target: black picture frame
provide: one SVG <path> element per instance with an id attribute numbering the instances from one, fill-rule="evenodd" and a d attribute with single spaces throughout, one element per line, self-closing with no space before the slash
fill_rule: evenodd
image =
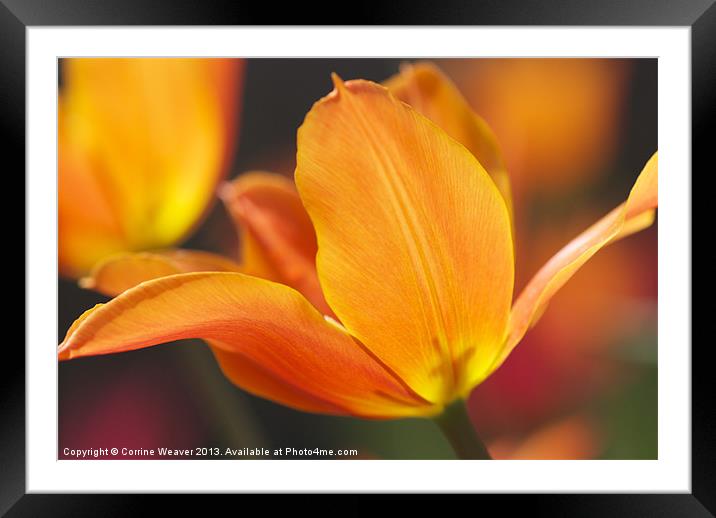
<path id="1" fill-rule="evenodd" d="M 302 4 L 260 7 L 262 2 L 179 0 L 150 1 L 128 0 L 67 0 L 52 2 L 45 0 L 0 0 L 0 98 L 2 103 L 3 155 L 8 180 L 25 170 L 25 61 L 26 29 L 32 26 L 103 25 L 295 25 L 299 21 L 312 25 L 588 25 L 687 26 L 691 27 L 692 61 L 692 170 L 708 170 L 706 162 L 710 152 L 716 102 L 716 7 L 713 0 L 644 0 L 591 2 L 587 0 L 535 1 L 499 0 L 431 2 L 423 0 L 393 2 L 380 5 L 352 3 L 351 10 L 336 10 L 333 3 L 308 7 Z M 704 343 L 692 348 L 692 492 L 688 494 L 592 495 L 533 495 L 517 498 L 501 499 L 502 513 L 529 498 L 530 512 L 584 516 L 716 516 L 716 410 L 710 398 L 716 391 L 707 356 L 709 347 Z M 5 338 L 0 400 L 0 513 L 9 516 L 122 516 L 137 510 L 139 496 L 25 495 L 25 354 L 16 341 Z M 352 512 L 369 511 L 364 499 L 356 496 Z M 325 18 L 317 19 L 315 14 L 323 12 Z"/>

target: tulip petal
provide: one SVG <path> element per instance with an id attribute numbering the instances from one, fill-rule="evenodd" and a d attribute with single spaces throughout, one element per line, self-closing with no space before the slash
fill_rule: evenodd
<path id="1" fill-rule="evenodd" d="M 121 223 L 114 211 L 110 196 L 100 181 L 100 175 L 96 175 L 96 167 L 77 141 L 76 137 L 67 128 L 67 117 L 63 115 L 66 111 L 63 103 L 59 103 L 58 146 L 58 266 L 60 274 L 66 277 L 77 278 L 89 271 L 99 258 L 117 253 L 125 249 L 127 240 Z"/>
<path id="2" fill-rule="evenodd" d="M 234 221 L 242 241 L 242 261 L 245 273 L 286 284 L 301 292 L 314 306 L 326 315 L 333 315 L 324 298 L 318 279 L 315 263 L 317 248 L 315 232 L 292 181 L 282 175 L 255 171 L 240 175 L 237 179 L 223 185 L 220 195 Z"/>
<path id="3" fill-rule="evenodd" d="M 345 413 L 341 407 L 321 398 L 312 395 L 294 384 L 278 377 L 244 355 L 229 351 L 226 345 L 218 341 L 208 340 L 209 345 L 223 373 L 231 382 L 255 395 L 305 412 L 335 414 Z"/>
<path id="4" fill-rule="evenodd" d="M 89 276 L 82 278 L 79 283 L 83 288 L 92 289 L 109 296 L 115 296 L 143 282 L 157 278 L 182 273 L 206 271 L 227 272 L 239 272 L 243 270 L 238 263 L 219 255 L 208 252 L 182 249 L 151 252 L 143 252 L 113 256 L 101 262 L 94 267 Z"/>
<path id="5" fill-rule="evenodd" d="M 494 133 L 485 120 L 476 114 L 451 80 L 434 64 L 425 62 L 402 67 L 401 72 L 383 83 L 391 93 L 437 124 L 453 138 L 465 146 L 478 160 L 494 180 L 504 199 L 508 208 L 512 213 L 512 201 L 509 177 Z"/>
<path id="6" fill-rule="evenodd" d="M 226 374 L 240 386 L 286 405 L 336 413 L 381 418 L 435 413 L 435 409 L 410 391 L 396 375 L 384 367 L 340 326 L 329 322 L 304 298 L 292 288 L 244 274 L 211 272 L 180 274 L 149 281 L 123 293 L 111 301 L 83 315 L 82 321 L 73 326 L 57 351 L 60 359 L 129 351 L 184 338 L 200 338 L 210 342 Z"/>
<path id="7" fill-rule="evenodd" d="M 337 89 L 314 105 L 298 132 L 296 183 L 303 202 L 315 226 L 319 246 L 317 269 L 326 299 L 345 327 L 425 399 L 443 403 L 466 393 L 494 359 L 505 339 L 513 284 L 514 266 L 509 214 L 496 185 L 472 154 L 445 132 L 377 84 L 361 80 L 344 82 L 334 76 Z"/>
<path id="8" fill-rule="evenodd" d="M 79 153 L 120 231 L 122 245 L 113 247 L 112 252 L 160 248 L 170 246 L 186 235 L 197 223 L 213 199 L 216 184 L 224 174 L 235 135 L 233 107 L 238 90 L 238 72 L 241 60 L 127 58 L 80 59 L 63 60 L 64 83 L 61 93 L 60 127 L 62 136 L 59 143 L 59 187 L 71 196 L 64 205 L 83 208 L 94 201 L 84 196 L 81 190 L 62 186 L 72 173 L 66 170 L 77 162 L 63 158 L 66 153 Z M 71 265 L 66 270 L 84 271 L 106 256 L 106 247 L 97 246 L 97 250 L 88 242 L 83 254 L 84 260 L 81 265 Z M 93 225 L 92 217 L 85 216 L 86 224 Z M 62 227 L 64 213 L 61 206 L 60 223 Z M 66 142 L 71 142 L 73 148 L 68 151 Z M 60 253 L 61 265 L 66 256 Z"/>
<path id="9" fill-rule="evenodd" d="M 613 210 L 569 243 L 548 261 L 530 281 L 514 303 L 510 319 L 510 330 L 505 347 L 492 370 L 496 369 L 506 358 L 544 311 L 549 301 L 562 286 L 598 251 L 605 246 L 617 240 L 647 227 L 654 221 L 655 209 L 658 203 L 658 156 L 656 152 L 646 164 L 631 191 L 627 201 Z"/>

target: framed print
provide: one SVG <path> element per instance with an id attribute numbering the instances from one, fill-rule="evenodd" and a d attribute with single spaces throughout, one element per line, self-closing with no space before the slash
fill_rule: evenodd
<path id="1" fill-rule="evenodd" d="M 691 170 L 704 160 L 713 86 L 715 7 L 697 1 L 675 13 L 635 4 L 620 10 L 589 10 L 566 2 L 551 9 L 518 5 L 446 8 L 433 16 L 416 7 L 374 15 L 328 26 L 267 26 L 233 6 L 168 4 L 165 11 L 69 7 L 7 2 L 3 7 L 7 140 L 26 174 L 26 350 L 13 350 L 4 398 L 2 510 L 16 516 L 40 514 L 47 506 L 77 509 L 83 499 L 50 493 L 173 493 L 338 492 L 543 493 L 534 509 L 597 515 L 614 506 L 626 514 L 664 512 L 708 516 L 715 508 L 709 488 L 713 479 L 712 386 L 698 349 L 691 347 Z M 133 496 L 91 500 L 95 507 L 129 505 Z"/>

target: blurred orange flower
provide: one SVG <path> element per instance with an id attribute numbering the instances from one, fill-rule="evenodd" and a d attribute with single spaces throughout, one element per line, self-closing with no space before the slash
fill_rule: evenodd
<path id="1" fill-rule="evenodd" d="M 588 181 L 610 164 L 614 157 L 620 137 L 620 114 L 626 98 L 629 69 L 625 61 L 616 59 L 530 59 L 490 59 L 463 61 L 445 60 L 444 65 L 464 91 L 469 102 L 493 127 L 504 152 L 511 176 L 519 193 L 539 191 L 554 192 Z"/>
<path id="2" fill-rule="evenodd" d="M 492 456 L 497 459 L 532 460 L 567 460 L 592 459 L 600 455 L 601 443 L 601 437 L 594 424 L 590 419 L 582 415 L 572 415 L 541 427 L 527 436 L 519 438 L 502 437 L 490 444 L 490 451 Z"/>
<path id="3" fill-rule="evenodd" d="M 254 242 L 243 256 L 262 261 L 256 272 L 294 287 L 236 272 L 183 273 L 147 281 L 86 312 L 73 325 L 57 351 L 61 359 L 132 350 L 183 338 L 202 338 L 208 342 L 227 377 L 250 392 L 300 410 L 375 418 L 437 415 L 453 400 L 463 398 L 501 365 L 563 284 L 602 247 L 652 224 L 657 203 L 657 154 L 648 161 L 626 201 L 574 239 L 543 266 L 512 304 L 514 263 L 508 184 L 495 145 L 470 143 L 493 138 L 489 128 L 473 115 L 455 87 L 434 67 L 424 65 L 404 70 L 402 77 L 415 109 L 400 101 L 401 91 L 389 82 L 395 94 L 371 81 L 335 81 L 335 90 L 314 105 L 299 130 L 296 181 L 300 198 L 312 223 L 318 250 L 313 277 L 313 244 L 295 236 L 313 235 L 291 190 L 265 175 L 253 176 L 253 187 L 237 193 L 226 187 L 223 197 Z M 279 193 L 285 200 L 279 204 L 271 201 Z M 257 266 L 249 262 L 242 265 L 246 272 Z M 316 280 L 320 280 L 321 296 L 315 294 Z"/>
<path id="4" fill-rule="evenodd" d="M 63 85 L 60 93 L 58 129 L 58 160 L 59 270 L 62 275 L 75 278 L 85 275 L 100 260 L 116 253 L 166 247 L 175 244 L 193 228 L 214 198 L 216 184 L 226 172 L 235 142 L 238 93 L 243 61 L 227 59 L 152 59 L 77 58 L 63 60 Z"/>

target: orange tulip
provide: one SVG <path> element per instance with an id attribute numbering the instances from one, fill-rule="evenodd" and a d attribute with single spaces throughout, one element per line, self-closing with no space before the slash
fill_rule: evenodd
<path id="1" fill-rule="evenodd" d="M 422 66 L 404 71 L 402 78 L 415 93 L 412 107 L 399 100 L 401 93 L 364 80 L 344 82 L 334 76 L 335 89 L 312 107 L 299 131 L 296 182 L 298 193 L 313 226 L 307 227 L 291 190 L 283 191 L 284 209 L 276 208 L 276 191 L 261 198 L 254 191 L 267 182 L 265 176 L 235 197 L 228 189 L 223 198 L 252 240 L 245 255 L 264 267 L 251 274 L 231 272 L 181 273 L 147 281 L 86 312 L 73 324 L 57 351 L 61 359 L 128 351 L 183 338 L 202 338 L 210 345 L 226 376 L 239 386 L 259 396 L 304 411 L 375 418 L 435 417 L 452 402 L 463 398 L 502 364 L 560 287 L 601 247 L 652 224 L 657 203 L 657 155 L 650 158 L 625 203 L 620 205 L 562 249 L 541 269 L 513 304 L 514 257 L 508 189 L 494 141 L 478 142 L 492 134 L 471 112 L 451 83 L 433 67 Z M 296 237 L 315 233 L 317 247 Z M 316 281 L 320 281 L 321 297 L 315 296 Z M 312 255 L 317 250 L 314 280 Z M 245 262 L 244 271 L 257 267 Z"/>
<path id="2" fill-rule="evenodd" d="M 237 92 L 243 63 L 239 60 L 209 59 L 82 59 L 63 60 L 63 86 L 60 94 L 58 128 L 59 164 L 58 205 L 59 227 L 59 267 L 61 275 L 76 278 L 86 275 L 98 261 L 117 253 L 167 247 L 176 243 L 191 231 L 214 198 L 216 184 L 226 173 L 236 137 Z"/>

